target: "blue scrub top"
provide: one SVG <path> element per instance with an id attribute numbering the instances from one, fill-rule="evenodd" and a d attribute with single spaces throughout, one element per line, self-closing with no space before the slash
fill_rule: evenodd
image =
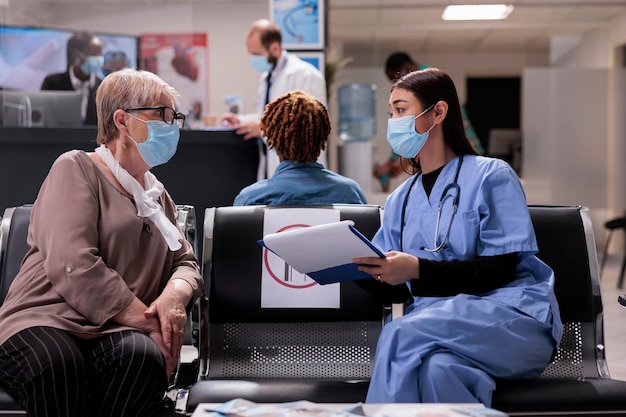
<path id="1" fill-rule="evenodd" d="M 410 191 L 405 214 L 403 236 L 403 248 L 399 248 L 403 204 L 414 178 L 409 178 L 390 195 L 385 203 L 383 225 L 373 239 L 374 244 L 386 250 L 401 250 L 421 258 L 435 260 L 472 260 L 479 256 L 493 256 L 518 252 L 517 280 L 482 297 L 504 300 L 513 307 L 545 323 L 551 323 L 553 337 L 558 343 L 562 330 L 556 299 L 553 292 L 554 278 L 553 270 L 533 255 L 538 251 L 535 235 L 521 182 L 511 167 L 505 162 L 498 159 L 465 154 L 457 182 L 460 188 L 459 205 L 453 220 L 446 247 L 439 252 L 428 252 L 421 247 L 433 248 L 439 202 L 445 187 L 453 182 L 460 156 L 446 164 L 438 177 L 428 198 L 420 176 Z M 441 242 L 451 219 L 452 198 L 447 198 L 442 208 L 437 243 Z M 414 307 L 424 307 L 431 302 L 424 297 L 415 297 Z M 432 302 L 440 299 L 433 297 Z"/>

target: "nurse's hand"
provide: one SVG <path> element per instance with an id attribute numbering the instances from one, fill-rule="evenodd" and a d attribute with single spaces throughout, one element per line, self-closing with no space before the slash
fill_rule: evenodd
<path id="1" fill-rule="evenodd" d="M 403 252 L 395 251 L 390 251 L 385 254 L 386 258 L 370 257 L 353 258 L 353 262 L 359 264 L 359 270 L 369 274 L 376 280 L 393 285 L 397 285 L 405 283 L 413 279 L 419 279 L 419 259 L 412 255 Z"/>

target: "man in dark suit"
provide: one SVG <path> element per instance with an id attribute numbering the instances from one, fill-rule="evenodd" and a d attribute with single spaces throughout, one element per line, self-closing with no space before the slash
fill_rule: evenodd
<path id="1" fill-rule="evenodd" d="M 98 37 L 88 32 L 79 32 L 72 35 L 67 41 L 67 71 L 63 73 L 57 73 L 46 76 L 40 90 L 74 90 L 83 92 L 82 115 L 83 124 L 90 125 L 97 124 L 97 118 L 95 100 L 96 91 L 102 80 L 98 76 L 103 66 L 102 43 Z"/>

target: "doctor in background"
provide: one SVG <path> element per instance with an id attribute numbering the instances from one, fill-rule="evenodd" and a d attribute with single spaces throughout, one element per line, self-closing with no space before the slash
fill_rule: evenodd
<path id="1" fill-rule="evenodd" d="M 253 67 L 261 73 L 256 104 L 256 112 L 252 114 L 238 115 L 231 113 L 224 114 L 221 119 L 223 125 L 235 127 L 237 134 L 243 135 L 245 140 L 258 139 L 260 156 L 257 180 L 269 178 L 273 175 L 280 161 L 275 151 L 267 148 L 259 126 L 259 122 L 266 105 L 283 94 L 296 90 L 302 91 L 312 96 L 327 107 L 326 83 L 322 73 L 312 65 L 289 53 L 282 48 L 282 36 L 278 26 L 266 19 L 261 19 L 254 22 L 249 30 L 246 41 L 247 51 L 250 53 Z M 317 161 L 326 166 L 326 152 L 322 151 Z"/>
<path id="2" fill-rule="evenodd" d="M 403 157 L 407 171 L 413 175 L 391 193 L 386 202 L 383 224 L 373 239 L 374 244 L 388 251 L 385 258 L 355 258 L 360 270 L 370 273 L 374 279 L 395 286 L 408 285 L 413 295 L 405 315 L 384 326 L 377 346 L 374 370 L 367 397 L 369 403 L 481 403 L 490 407 L 496 379 L 530 379 L 538 377 L 549 363 L 562 335 L 562 325 L 554 292 L 554 272 L 535 256 L 538 248 L 523 189 L 515 171 L 503 160 L 479 156 L 466 137 L 457 93 L 451 78 L 441 70 L 429 68 L 404 75 L 392 84 L 389 104 L 391 117 L 388 122 L 387 138 L 394 152 Z"/>

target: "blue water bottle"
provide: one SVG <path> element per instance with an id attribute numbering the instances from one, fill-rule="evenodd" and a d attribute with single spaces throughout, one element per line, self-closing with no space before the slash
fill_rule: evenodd
<path id="1" fill-rule="evenodd" d="M 355 83 L 342 85 L 338 89 L 339 113 L 339 137 L 346 142 L 363 142 L 368 141 L 373 138 L 376 132 L 376 86 L 369 84 L 360 84 Z"/>

